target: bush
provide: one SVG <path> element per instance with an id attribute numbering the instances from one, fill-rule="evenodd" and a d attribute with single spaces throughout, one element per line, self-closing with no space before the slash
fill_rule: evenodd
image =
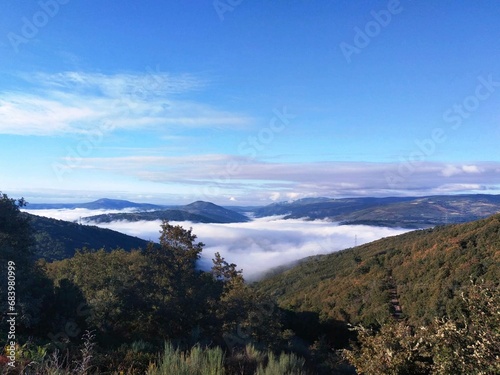
<path id="1" fill-rule="evenodd" d="M 224 364 L 224 354 L 220 348 L 207 348 L 203 349 L 198 346 L 193 347 L 189 353 L 180 351 L 179 349 L 175 349 L 172 344 L 166 343 L 163 353 L 157 365 L 152 364 L 147 371 L 147 375 L 168 375 L 172 374 L 181 375 L 225 375 Z"/>
<path id="2" fill-rule="evenodd" d="M 359 344 L 351 350 L 345 350 L 344 355 L 355 367 L 359 374 L 395 374 L 438 374 L 442 375 L 461 374 L 477 375 L 500 374 L 500 309 L 500 295 L 496 286 L 488 287 L 482 284 L 474 284 L 462 293 L 461 319 L 455 320 L 447 318 L 436 319 L 428 326 L 415 329 L 402 321 L 386 324 L 376 333 L 362 327 L 357 327 Z"/>
<path id="3" fill-rule="evenodd" d="M 305 360 L 296 356 L 297 355 L 291 354 L 281 353 L 279 357 L 276 357 L 271 351 L 268 356 L 268 361 L 265 367 L 262 363 L 259 367 L 255 375 L 276 375 L 280 374 L 287 375 L 305 375 L 305 371 L 304 368 L 305 364 Z"/>

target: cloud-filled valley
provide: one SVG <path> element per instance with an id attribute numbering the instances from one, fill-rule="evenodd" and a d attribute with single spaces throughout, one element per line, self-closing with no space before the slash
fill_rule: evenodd
<path id="1" fill-rule="evenodd" d="M 228 262 L 237 264 L 238 268 L 243 269 L 244 275 L 249 280 L 253 279 L 273 268 L 291 263 L 305 257 L 320 254 L 325 254 L 369 242 L 382 238 L 407 232 L 409 229 L 399 229 L 359 225 L 339 225 L 335 223 L 323 220 L 308 221 L 299 219 L 292 219 L 284 220 L 279 216 L 256 219 L 246 223 L 214 224 L 183 222 L 172 222 L 172 224 L 180 225 L 186 228 L 193 227 L 193 233 L 198 236 L 197 240 L 203 242 L 205 246 L 200 263 L 202 268 L 210 268 L 212 259 L 215 252 L 219 252 Z M 84 223 L 110 229 L 147 240 L 158 241 L 161 221 L 142 221 L 138 222 L 116 221 L 109 223 Z M 30 213 L 70 221 L 75 221 L 88 216 L 107 213 L 124 212 L 116 210 L 59 209 L 61 210 L 31 210 Z"/>

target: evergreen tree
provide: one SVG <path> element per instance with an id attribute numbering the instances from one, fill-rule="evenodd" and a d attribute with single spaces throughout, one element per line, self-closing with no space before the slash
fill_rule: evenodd
<path id="1" fill-rule="evenodd" d="M 16 334 L 21 335 L 30 335 L 37 332 L 44 331 L 47 327 L 41 324 L 46 318 L 46 307 L 51 297 L 52 285 L 35 262 L 33 254 L 33 240 L 32 231 L 28 217 L 19 210 L 27 204 L 24 199 L 15 200 L 10 198 L 5 194 L 0 194 L 0 308 L 2 312 L 13 311 L 17 312 L 16 321 Z M 2 331 L 7 328 L 5 315 L 1 324 Z M 11 297 L 12 306 L 9 306 L 14 310 L 8 310 L 8 301 L 7 295 Z M 8 270 L 10 265 L 10 275 Z"/>

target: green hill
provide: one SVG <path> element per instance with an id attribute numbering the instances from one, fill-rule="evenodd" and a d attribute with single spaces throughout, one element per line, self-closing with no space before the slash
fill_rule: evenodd
<path id="1" fill-rule="evenodd" d="M 232 210 L 221 207 L 209 202 L 198 201 L 190 204 L 169 209 L 144 212 L 107 214 L 84 217 L 85 221 L 100 223 L 108 223 L 114 221 L 119 221 L 123 220 L 130 221 L 153 221 L 158 220 L 181 221 L 189 221 L 199 223 L 226 223 L 245 222 L 249 221 L 248 217 Z"/>
<path id="2" fill-rule="evenodd" d="M 457 305 L 461 288 L 470 282 L 470 278 L 482 279 L 497 285 L 500 279 L 500 214 L 489 218 L 469 223 L 437 227 L 433 229 L 420 230 L 393 237 L 382 239 L 362 246 L 323 256 L 308 258 L 295 267 L 265 279 L 254 286 L 261 292 L 275 296 L 281 307 L 294 311 L 309 311 L 318 313 L 323 321 L 338 319 L 352 323 L 375 324 L 386 322 L 401 307 L 403 317 L 407 317 L 411 323 L 427 323 L 436 316 L 446 315 L 453 317 L 460 313 Z"/>
<path id="3" fill-rule="evenodd" d="M 105 248 L 109 250 L 120 248 L 127 250 L 138 248 L 145 248 L 148 242 L 139 238 L 130 236 L 114 231 L 107 229 L 99 228 L 95 226 L 81 225 L 75 223 L 27 214 L 30 219 L 30 223 L 34 233 L 35 247 L 35 253 L 37 257 L 44 258 L 49 261 L 55 260 L 59 260 L 71 257 L 75 254 L 75 250 L 84 248 L 95 249 Z"/>

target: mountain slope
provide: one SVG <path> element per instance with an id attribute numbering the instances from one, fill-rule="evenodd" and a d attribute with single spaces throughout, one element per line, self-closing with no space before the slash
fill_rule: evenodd
<path id="1" fill-rule="evenodd" d="M 319 313 L 323 320 L 338 319 L 353 323 L 376 324 L 386 321 L 395 312 L 390 300 L 396 298 L 404 316 L 414 323 L 424 323 L 444 314 L 454 316 L 459 312 L 458 305 L 460 289 L 470 282 L 470 278 L 481 279 L 498 284 L 500 277 L 500 214 L 489 218 L 469 223 L 439 227 L 411 232 L 401 235 L 380 240 L 354 248 L 324 256 L 319 256 L 306 259 L 297 266 L 260 282 L 255 286 L 260 292 L 274 295 L 282 307 L 296 311 L 311 311 Z M 397 295 L 393 294 L 395 287 Z"/>
<path id="2" fill-rule="evenodd" d="M 81 249 L 85 247 L 92 249 L 96 249 L 105 248 L 109 250 L 117 248 L 122 248 L 125 250 L 130 250 L 134 248 L 145 248 L 149 242 L 140 239 L 107 229 L 73 223 L 29 214 L 24 214 L 29 216 L 31 225 L 34 231 L 35 242 L 35 252 L 37 257 L 44 258 L 49 261 L 54 260 L 58 260 L 70 257 L 74 255 L 76 249 Z"/>
<path id="3" fill-rule="evenodd" d="M 178 208 L 180 210 L 194 214 L 201 215 L 209 218 L 215 222 L 223 223 L 240 222 L 246 222 L 250 220 L 244 215 L 234 211 L 214 204 L 210 202 L 197 201 L 192 203 Z"/>
<path id="4" fill-rule="evenodd" d="M 179 206 L 174 209 L 160 210 L 149 212 L 126 213 L 108 214 L 92 216 L 84 218 L 86 221 L 91 222 L 101 223 L 124 220 L 129 221 L 151 221 L 158 220 L 181 221 L 186 221 L 206 223 L 223 223 L 246 222 L 250 220 L 247 217 L 234 211 L 221 207 L 209 202 L 197 201 L 185 206 Z"/>
<path id="5" fill-rule="evenodd" d="M 443 224 L 467 222 L 490 216 L 500 211 L 500 195 L 481 195 L 461 195 L 417 197 L 361 198 L 327 199 L 301 200 L 289 203 L 280 203 L 267 206 L 257 210 L 255 214 L 258 217 L 277 215 L 286 215 L 285 219 L 292 218 L 328 219 L 346 224 L 360 224 L 410 228 L 423 228 Z"/>

